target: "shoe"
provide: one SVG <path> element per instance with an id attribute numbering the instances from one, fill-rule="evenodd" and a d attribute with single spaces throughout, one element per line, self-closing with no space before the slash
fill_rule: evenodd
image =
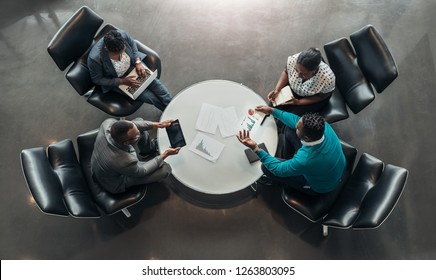
<path id="1" fill-rule="evenodd" d="M 265 186 L 271 186 L 275 185 L 275 182 L 271 179 L 265 175 L 261 175 L 263 176 L 257 180 L 256 183 L 257 184 L 261 184 Z"/>

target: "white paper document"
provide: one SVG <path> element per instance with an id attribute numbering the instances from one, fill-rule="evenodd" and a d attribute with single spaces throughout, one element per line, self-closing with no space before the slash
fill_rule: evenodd
<path id="1" fill-rule="evenodd" d="M 225 145 L 206 135 L 198 132 L 189 148 L 189 150 L 197 154 L 210 161 L 215 162 L 217 161 L 219 157 L 225 146 Z"/>
<path id="2" fill-rule="evenodd" d="M 229 107 L 221 110 L 220 120 L 218 125 L 220 130 L 221 136 L 224 138 L 232 136 L 235 136 L 238 132 L 239 127 L 238 126 L 238 117 L 234 107 Z"/>
<path id="3" fill-rule="evenodd" d="M 247 113 L 240 121 L 239 130 L 245 130 L 253 134 L 258 130 L 262 121 L 265 116 L 266 115 L 262 113 L 254 110 L 255 109 L 249 109 Z"/>
<path id="4" fill-rule="evenodd" d="M 216 106 L 209 104 L 203 103 L 196 123 L 195 129 L 205 132 L 213 134 L 215 134 L 220 118 L 221 111 L 221 107 Z"/>
<path id="5" fill-rule="evenodd" d="M 224 138 L 236 135 L 238 131 L 238 117 L 236 111 L 234 107 L 222 108 L 214 105 L 203 103 L 195 126 L 197 130 L 213 134 L 216 134 L 217 127 L 219 127 L 221 135 Z"/>

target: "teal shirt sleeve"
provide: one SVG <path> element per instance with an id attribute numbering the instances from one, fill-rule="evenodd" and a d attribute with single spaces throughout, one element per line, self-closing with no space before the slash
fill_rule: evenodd
<path id="1" fill-rule="evenodd" d="M 282 161 L 272 156 L 262 149 L 258 154 L 261 161 L 270 172 L 279 177 L 285 177 L 303 175 L 305 168 L 303 161 L 300 160 L 301 156 L 297 153 L 293 158 L 285 161 Z"/>
<path id="2" fill-rule="evenodd" d="M 281 121 L 287 126 L 291 128 L 295 129 L 297 124 L 300 119 L 300 117 L 294 114 L 277 109 L 274 109 L 272 115 L 277 119 Z"/>

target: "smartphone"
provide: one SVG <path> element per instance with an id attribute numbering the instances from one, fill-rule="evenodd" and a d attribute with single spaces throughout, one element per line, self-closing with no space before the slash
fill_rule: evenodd
<path id="1" fill-rule="evenodd" d="M 180 125 L 180 123 L 178 119 L 174 121 L 173 121 L 170 126 L 166 127 L 166 129 L 170 142 L 172 148 L 174 148 L 186 146 L 186 144 L 182 129 Z"/>
<path id="2" fill-rule="evenodd" d="M 250 163 L 256 162 L 256 161 L 260 160 L 258 156 L 252 149 L 249 148 L 245 150 L 245 153 Z M 259 148 L 263 149 L 264 151 L 268 152 L 264 143 L 260 143 L 259 145 L 258 143 Z"/>

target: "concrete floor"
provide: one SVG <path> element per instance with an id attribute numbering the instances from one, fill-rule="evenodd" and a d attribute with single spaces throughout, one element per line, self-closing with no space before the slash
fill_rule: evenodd
<path id="1" fill-rule="evenodd" d="M 169 0 L 127 1 L 99 0 L 78 1 L 54 0 L 35 1 L 25 0 L 2 0 L 0 6 L 0 83 L 2 87 L 0 109 L 1 150 L 0 203 L 0 258 L 5 259 L 436 259 L 436 161 L 434 139 L 436 135 L 435 63 L 436 59 L 436 1 L 420 0 L 315 0 L 311 1 L 281 0 L 227 0 L 215 1 L 195 0 L 173 1 Z M 237 207 L 219 210 L 197 207 L 172 192 L 168 184 L 151 187 L 148 197 L 132 209 L 133 218 L 127 220 L 122 214 L 98 219 L 80 219 L 56 217 L 43 214 L 32 201 L 21 172 L 19 154 L 22 149 L 41 146 L 67 138 L 75 139 L 78 134 L 94 129 L 108 116 L 89 104 L 74 91 L 47 53 L 46 47 L 58 28 L 82 5 L 88 5 L 110 23 L 129 31 L 132 35 L 158 52 L 162 59 L 162 80 L 173 95 L 196 82 L 212 79 L 224 79 L 243 83 L 264 97 L 274 86 L 288 56 L 311 46 L 322 48 L 324 44 L 340 37 L 345 37 L 366 24 L 373 24 L 383 36 L 399 67 L 400 76 L 362 112 L 334 125 L 339 136 L 360 150 L 376 156 L 386 162 L 408 168 L 410 174 L 406 189 L 392 214 L 380 228 L 366 231 L 332 230 L 327 238 L 322 238 L 321 224 L 313 224 L 283 205 L 278 189 L 267 189 L 259 196 Z M 148 105 L 143 105 L 135 115 L 158 121 L 161 112 Z"/>

